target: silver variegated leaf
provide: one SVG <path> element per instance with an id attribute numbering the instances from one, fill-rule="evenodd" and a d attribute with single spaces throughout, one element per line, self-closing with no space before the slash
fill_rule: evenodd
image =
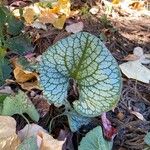
<path id="1" fill-rule="evenodd" d="M 71 110 L 73 111 L 68 112 L 67 115 L 70 128 L 72 132 L 75 132 L 79 130 L 82 125 L 85 125 L 89 124 L 92 120 L 90 117 L 86 117 L 79 114 L 75 111 Z"/>
<path id="2" fill-rule="evenodd" d="M 108 50 L 102 42 L 97 37 L 86 32 L 79 32 L 59 41 L 48 49 L 43 55 L 41 61 L 39 65 L 40 81 L 42 89 L 44 94 L 50 102 L 55 104 L 56 106 L 60 106 L 66 103 L 67 95 L 68 81 L 71 77 L 77 81 L 79 88 L 79 100 L 74 101 L 73 104 L 74 109 L 80 114 L 90 117 L 94 117 L 99 115 L 103 112 L 110 110 L 118 101 L 120 96 L 121 88 L 121 75 L 116 61 Z"/>

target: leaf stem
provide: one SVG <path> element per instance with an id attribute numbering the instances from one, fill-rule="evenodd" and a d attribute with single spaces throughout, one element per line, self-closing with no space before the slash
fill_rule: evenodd
<path id="1" fill-rule="evenodd" d="M 28 127 L 27 131 L 25 135 L 25 138 L 27 138 L 29 131 L 29 126 L 30 124 L 27 118 L 22 114 L 20 115 L 24 118 L 28 125 Z"/>
<path id="2" fill-rule="evenodd" d="M 67 111 L 64 111 L 62 114 L 58 115 L 51 119 L 49 127 L 49 133 L 53 132 L 52 131 L 52 124 L 55 119 L 62 116 L 66 114 Z"/>

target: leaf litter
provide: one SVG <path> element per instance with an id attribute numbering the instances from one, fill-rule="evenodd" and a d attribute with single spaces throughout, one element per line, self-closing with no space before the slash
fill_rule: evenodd
<path id="1" fill-rule="evenodd" d="M 123 96 L 121 102 L 118 107 L 113 111 L 115 112 L 108 112 L 107 115 L 109 119 L 112 123 L 113 125 L 117 126 L 118 132 L 118 134 L 114 141 L 114 145 L 118 145 L 128 148 L 135 148 L 134 145 L 138 146 L 140 149 L 143 145 L 142 140 L 138 143 L 135 141 L 139 141 L 137 139 L 143 139 L 144 136 L 147 130 L 149 130 L 148 117 L 149 112 L 148 112 L 146 108 L 149 108 L 149 104 L 147 99 L 149 90 L 148 86 L 142 83 L 140 83 L 131 79 L 126 79 L 123 75 L 124 85 Z M 121 60 L 120 55 L 121 54 L 117 55 L 120 50 L 124 49 L 123 51 L 125 51 L 125 49 L 128 54 L 132 52 L 128 50 L 124 44 L 125 43 L 126 44 L 127 39 L 124 39 L 121 35 L 121 39 L 117 34 L 115 35 L 118 39 L 113 40 L 108 38 L 106 41 L 108 46 L 112 52 L 119 62 L 122 62 L 122 58 Z M 148 121 L 142 122 L 137 119 L 139 118 L 135 118 L 135 113 L 133 113 L 134 115 L 132 116 L 128 115 L 128 103 L 131 102 L 132 110 L 135 106 L 140 110 L 133 110 L 132 112 L 137 112 L 141 114 Z M 94 33 L 94 22 L 92 25 L 93 25 L 93 29 L 91 31 L 91 26 L 90 25 L 86 26 L 86 22 L 83 18 L 84 29 L 97 35 L 99 35 L 100 31 L 96 29 Z M 123 111 L 124 119 L 122 119 L 122 124 L 118 121 L 116 116 L 115 115 L 118 113 L 116 109 L 118 109 Z M 52 37 L 53 37 L 51 41 L 49 41 L 49 43 L 53 43 L 54 39 L 57 35 L 55 34 L 64 35 L 66 34 L 62 33 L 54 31 L 55 32 L 51 33 Z M 132 42 L 128 40 L 128 41 L 127 45 L 130 46 L 131 50 L 133 49 L 132 44 Z M 118 51 L 114 52 L 114 47 Z M 136 42 L 135 44 L 134 42 L 134 47 L 137 46 Z M 46 24 L 46 26 L 49 32 L 49 28 Z M 120 45 L 119 46 L 120 39 L 122 40 Z M 54 111 L 55 113 L 57 114 L 60 112 Z M 82 137 L 81 135 L 76 134 L 80 137 Z M 57 36 L 57 41 L 59 38 L 59 36 Z M 137 130 L 137 126 L 141 129 L 139 130 L 138 128 Z M 140 117 L 137 113 L 137 115 L 140 119 Z M 121 134 L 122 132 L 127 134 Z M 63 121 L 59 121 L 61 122 L 65 123 Z M 57 125 L 57 122 L 54 123 Z M 129 126 L 130 127 L 132 128 L 130 130 Z M 129 140 L 124 140 L 124 139 L 128 139 Z M 147 48 L 143 50 L 145 51 Z M 52 112 L 52 108 L 51 106 L 51 110 Z M 115 117 L 111 117 L 114 115 Z M 142 128 L 142 127 L 142 126 L 146 128 Z M 47 36 L 44 37 L 48 38 Z M 145 113 L 142 112 L 145 111 Z M 121 44 L 121 49 L 120 47 Z M 124 59 L 124 54 L 123 57 Z"/>

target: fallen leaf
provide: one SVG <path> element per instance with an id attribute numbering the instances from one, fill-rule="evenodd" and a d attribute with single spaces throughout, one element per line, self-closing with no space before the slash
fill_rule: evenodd
<path id="1" fill-rule="evenodd" d="M 55 22 L 53 24 L 54 27 L 58 29 L 63 29 L 64 24 L 66 20 L 66 16 L 64 15 L 62 15 L 62 16 L 55 20 Z"/>
<path id="2" fill-rule="evenodd" d="M 150 55 L 146 54 L 144 54 L 143 49 L 140 47 L 135 47 L 133 51 L 133 53 L 134 55 L 139 57 L 139 61 L 143 64 L 150 64 Z"/>
<path id="3" fill-rule="evenodd" d="M 150 81 L 150 70 L 144 66 L 143 66 L 139 60 L 135 60 L 137 61 L 131 61 L 124 63 L 118 66 L 122 69 L 121 70 L 123 73 L 124 74 L 129 78 L 135 79 L 142 82 L 147 83 L 149 83 Z"/>
<path id="4" fill-rule="evenodd" d="M 105 137 L 109 140 L 113 140 L 113 139 L 115 136 L 117 132 L 117 131 L 113 126 L 112 128 L 111 122 L 107 119 L 106 114 L 107 113 L 102 113 L 101 117 L 103 126 L 104 131 L 103 129 Z"/>
<path id="5" fill-rule="evenodd" d="M 28 71 L 22 69 L 22 65 L 21 67 L 18 63 L 17 65 L 16 63 L 14 71 L 12 72 L 14 72 L 14 76 L 16 80 L 16 82 L 20 83 L 18 82 L 23 83 L 36 78 L 38 77 L 37 73 L 32 72 Z"/>
<path id="6" fill-rule="evenodd" d="M 46 25 L 40 22 L 35 21 L 31 26 L 34 28 L 39 29 L 47 30 L 47 29 Z"/>
<path id="7" fill-rule="evenodd" d="M 144 55 L 143 49 L 140 47 L 135 47 L 133 51 L 133 54 L 140 57 Z"/>
<path id="8" fill-rule="evenodd" d="M 148 54 L 144 54 L 143 49 L 140 47 L 135 47 L 133 51 L 133 54 L 129 54 L 128 56 L 124 58 L 124 60 L 128 60 L 128 62 L 121 64 L 120 67 L 122 71 L 128 78 L 132 78 L 140 81 L 145 83 L 149 83 L 150 79 L 150 70 L 141 64 L 150 64 L 150 55 Z"/>
<path id="9" fill-rule="evenodd" d="M 16 82 L 20 85 L 21 85 L 22 88 L 26 90 L 30 90 L 34 88 L 40 89 L 39 88 L 38 83 L 37 77 L 38 79 L 38 74 L 34 72 L 26 71 L 28 70 L 23 70 L 23 67 L 19 64 L 18 64 L 16 59 L 12 61 L 13 64 L 15 69 L 13 70 L 14 76 L 16 80 Z"/>
<path id="10" fill-rule="evenodd" d="M 0 94 L 14 94 L 14 93 L 10 86 L 4 86 L 0 87 Z"/>
<path id="11" fill-rule="evenodd" d="M 25 140 L 25 138 L 28 138 L 32 136 L 36 136 L 40 130 L 41 131 L 42 131 L 46 133 L 48 132 L 40 126 L 36 124 L 32 123 L 34 124 L 27 124 L 24 128 L 19 131 L 18 130 L 18 135 L 21 141 Z"/>
<path id="12" fill-rule="evenodd" d="M 31 24 L 35 19 L 35 15 L 36 15 L 35 11 L 31 8 L 26 8 L 24 13 L 23 16 L 26 22 L 26 23 Z"/>
<path id="13" fill-rule="evenodd" d="M 58 0 L 58 2 L 53 9 L 58 11 L 56 12 L 58 13 L 65 14 L 67 18 L 68 16 L 69 18 L 70 12 L 70 7 L 71 5 L 70 0 Z"/>
<path id="14" fill-rule="evenodd" d="M 147 121 L 146 120 L 142 114 L 136 111 L 130 111 L 130 113 L 134 115 L 139 119 L 143 121 Z"/>
<path id="15" fill-rule="evenodd" d="M 42 11 L 41 12 L 41 13 L 38 19 L 39 21 L 40 22 L 44 24 L 49 23 L 53 23 L 57 20 L 55 19 L 58 19 L 58 15 L 54 13 L 53 13 L 51 9 L 46 9 Z"/>
<path id="16" fill-rule="evenodd" d="M 18 83 L 21 87 L 21 88 L 25 90 L 30 91 L 33 89 L 39 89 L 38 82 L 39 81 L 36 81 L 32 82 L 28 82 L 22 83 Z"/>
<path id="17" fill-rule="evenodd" d="M 112 0 L 112 4 L 119 4 L 120 2 L 120 0 Z"/>
<path id="18" fill-rule="evenodd" d="M 55 139 L 50 135 L 42 131 L 39 131 L 38 136 L 42 138 L 41 147 L 40 145 L 40 150 L 62 150 L 62 147 L 65 141 L 66 140 L 62 141 L 57 141 L 59 140 Z"/>
<path id="19" fill-rule="evenodd" d="M 99 9 L 99 7 L 97 6 L 93 6 L 89 11 L 90 13 L 94 15 L 98 13 Z"/>
<path id="20" fill-rule="evenodd" d="M 76 33 L 82 31 L 84 26 L 83 23 L 84 22 L 77 22 L 79 23 L 74 23 L 70 25 L 67 25 L 65 29 L 66 29 L 67 32 Z"/>
<path id="21" fill-rule="evenodd" d="M 20 143 L 20 141 L 16 133 L 16 122 L 12 117 L 8 116 L 0 116 L 0 149 L 3 150 L 10 150 L 11 148 L 16 149 Z"/>
<path id="22" fill-rule="evenodd" d="M 141 57 L 139 57 L 133 54 L 130 54 L 123 59 L 123 60 L 130 61 L 137 60 Z"/>
<path id="23" fill-rule="evenodd" d="M 131 61 L 138 60 L 143 64 L 149 64 L 150 62 L 150 55 L 146 54 L 144 54 L 143 49 L 140 47 L 135 47 L 133 51 L 133 54 L 130 54 L 123 59 L 124 60 Z"/>
<path id="24" fill-rule="evenodd" d="M 133 9 L 136 10 L 140 10 L 144 8 L 144 2 L 142 1 L 134 1 L 132 2 L 131 2 L 129 6 Z"/>

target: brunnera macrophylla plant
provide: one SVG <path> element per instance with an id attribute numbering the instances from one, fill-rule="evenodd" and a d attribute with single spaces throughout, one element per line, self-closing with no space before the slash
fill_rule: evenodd
<path id="1" fill-rule="evenodd" d="M 101 41 L 100 39 L 93 35 L 89 33 L 85 32 L 79 32 L 59 41 L 52 46 L 43 54 L 38 70 L 40 74 L 39 79 L 42 90 L 44 95 L 50 103 L 52 103 L 57 107 L 64 105 L 66 109 L 65 113 L 68 117 L 70 127 L 73 132 L 78 130 L 82 125 L 90 122 L 92 118 L 98 116 L 104 112 L 111 110 L 117 103 L 120 97 L 122 84 L 120 71 L 118 65 L 116 61 L 109 51 Z"/>

